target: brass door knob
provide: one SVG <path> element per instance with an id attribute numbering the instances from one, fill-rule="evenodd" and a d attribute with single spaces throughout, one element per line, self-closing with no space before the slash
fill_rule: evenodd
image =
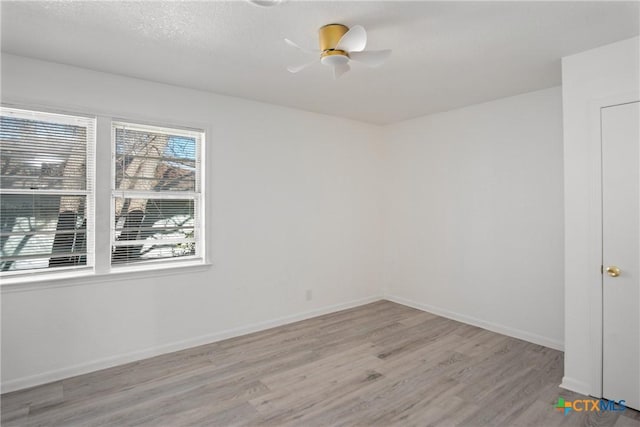
<path id="1" fill-rule="evenodd" d="M 618 277 L 620 274 L 620 269 L 616 266 L 608 266 L 605 270 L 610 277 Z"/>

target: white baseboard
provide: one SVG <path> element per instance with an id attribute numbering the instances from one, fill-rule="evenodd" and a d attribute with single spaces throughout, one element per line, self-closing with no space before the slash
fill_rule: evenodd
<path id="1" fill-rule="evenodd" d="M 123 364 L 172 352 L 186 349 L 271 328 L 346 309 L 351 308 L 381 300 L 382 296 L 369 297 L 299 313 L 274 319 L 184 340 L 113 356 L 30 376 L 10 380 L 2 382 L 1 387 L 2 393 L 5 393 L 39 385 Z"/>
<path id="2" fill-rule="evenodd" d="M 388 295 L 384 299 L 444 317 L 465 323 L 505 335 L 520 339 L 554 349 L 564 351 L 564 343 L 557 340 L 507 326 L 491 322 L 430 305 L 416 302 L 401 297 Z"/>
<path id="3" fill-rule="evenodd" d="M 565 376 L 562 380 L 560 387 L 565 389 L 586 395 L 590 395 L 591 388 L 589 384 L 585 382 L 576 380 Z"/>

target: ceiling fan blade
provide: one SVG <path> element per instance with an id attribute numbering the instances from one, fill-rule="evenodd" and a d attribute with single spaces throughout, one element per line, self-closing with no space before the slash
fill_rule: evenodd
<path id="1" fill-rule="evenodd" d="M 342 50 L 348 52 L 358 52 L 363 50 L 366 46 L 367 39 L 367 35 L 365 29 L 359 25 L 354 26 L 345 33 L 339 41 L 335 49 L 338 50 Z"/>
<path id="2" fill-rule="evenodd" d="M 315 54 L 319 53 L 319 50 L 317 50 L 307 49 L 300 46 L 294 42 L 286 38 L 284 40 L 286 44 L 299 50 L 306 53 L 310 53 Z"/>
<path id="3" fill-rule="evenodd" d="M 392 50 L 388 49 L 386 50 L 371 51 L 357 52 L 353 52 L 349 54 L 350 58 L 355 61 L 360 62 L 370 67 L 377 67 L 383 64 L 391 54 Z"/>
<path id="4" fill-rule="evenodd" d="M 319 62 L 319 58 L 315 58 L 313 61 L 297 65 L 289 66 L 287 66 L 287 70 L 292 73 L 297 73 L 310 66 L 318 62 Z"/>
<path id="5" fill-rule="evenodd" d="M 337 79 L 350 70 L 350 67 L 348 63 L 343 63 L 345 64 L 341 64 L 334 66 L 333 73 L 334 71 L 334 79 Z"/>

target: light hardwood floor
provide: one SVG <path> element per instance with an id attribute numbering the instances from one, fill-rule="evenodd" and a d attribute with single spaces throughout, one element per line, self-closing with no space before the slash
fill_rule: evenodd
<path id="1" fill-rule="evenodd" d="M 559 388 L 563 369 L 563 356 L 561 352 L 494 333 L 387 301 L 382 301 L 244 336 L 128 364 L 1 396 L 2 425 L 102 426 L 109 425 L 197 426 L 258 425 L 281 426 L 393 426 L 484 426 L 566 426 L 591 425 L 595 426 L 640 427 L 640 415 L 636 411 L 563 414 L 553 408 L 559 396 L 568 400 L 585 397 Z"/>

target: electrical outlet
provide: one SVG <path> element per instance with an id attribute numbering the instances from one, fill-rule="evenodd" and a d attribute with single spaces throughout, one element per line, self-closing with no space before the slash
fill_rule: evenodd
<path id="1" fill-rule="evenodd" d="M 311 289 L 307 289 L 306 292 L 306 300 L 308 301 L 312 300 L 313 296 L 312 291 Z"/>

